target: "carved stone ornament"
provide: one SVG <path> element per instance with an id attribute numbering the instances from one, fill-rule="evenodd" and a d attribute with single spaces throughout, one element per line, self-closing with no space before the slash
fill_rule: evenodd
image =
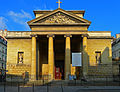
<path id="1" fill-rule="evenodd" d="M 23 63 L 23 52 L 19 52 L 18 55 L 18 63 L 21 64 Z"/>
<path id="2" fill-rule="evenodd" d="M 44 21 L 43 23 L 54 23 L 65 24 L 74 23 L 76 22 L 72 20 L 67 16 L 60 14 L 62 13 L 58 13 L 53 16 Z"/>

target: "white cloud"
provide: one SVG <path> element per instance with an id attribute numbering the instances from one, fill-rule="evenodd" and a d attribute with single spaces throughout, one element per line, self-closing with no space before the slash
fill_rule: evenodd
<path id="1" fill-rule="evenodd" d="M 6 29 L 7 27 L 6 23 L 7 23 L 8 20 L 4 17 L 1 16 L 0 19 L 0 31 L 2 29 Z"/>
<path id="2" fill-rule="evenodd" d="M 30 14 L 22 10 L 21 9 L 21 13 L 15 13 L 14 11 L 10 11 L 8 14 L 11 16 L 21 18 L 32 18 Z"/>
<path id="3" fill-rule="evenodd" d="M 27 24 L 27 20 L 28 22 L 31 18 L 32 20 L 32 18 L 31 14 L 28 13 L 23 10 L 22 9 L 20 13 L 17 13 L 13 11 L 9 11 L 8 14 L 13 20 L 15 22 L 19 24 L 20 24 L 25 27 L 25 30 L 29 30 L 29 26 Z"/>

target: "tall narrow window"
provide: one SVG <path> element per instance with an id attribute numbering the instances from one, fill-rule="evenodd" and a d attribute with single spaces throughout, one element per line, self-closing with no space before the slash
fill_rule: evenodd
<path id="1" fill-rule="evenodd" d="M 7 54 L 7 49 L 5 49 L 5 54 Z"/>
<path id="2" fill-rule="evenodd" d="M 5 61 L 7 61 L 7 57 L 5 55 Z"/>
<path id="3" fill-rule="evenodd" d="M 0 44 L 0 52 L 2 52 L 2 48 Z"/>
<path id="4" fill-rule="evenodd" d="M 2 47 L 2 51 L 4 54 L 4 47 Z"/>
<path id="5" fill-rule="evenodd" d="M 2 59 L 4 62 L 4 55 L 2 55 Z"/>
<path id="6" fill-rule="evenodd" d="M 2 68 L 3 70 L 3 65 L 4 65 L 2 62 Z"/>
<path id="7" fill-rule="evenodd" d="M 23 59 L 24 53 L 25 52 L 18 52 L 18 64 L 23 64 L 23 61 L 24 57 Z"/>
<path id="8" fill-rule="evenodd" d="M 95 58 L 96 56 L 96 62 L 97 64 L 101 64 L 101 52 L 100 51 L 96 51 L 95 54 L 96 54 Z"/>
<path id="9" fill-rule="evenodd" d="M 119 59 L 120 57 L 120 50 L 119 52 Z"/>
<path id="10" fill-rule="evenodd" d="M 0 52 L 0 60 L 2 60 L 2 54 Z"/>

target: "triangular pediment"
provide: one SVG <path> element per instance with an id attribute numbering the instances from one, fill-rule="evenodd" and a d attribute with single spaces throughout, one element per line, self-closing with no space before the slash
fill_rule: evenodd
<path id="1" fill-rule="evenodd" d="M 46 14 L 37 18 L 32 20 L 28 22 L 29 25 L 33 25 L 38 24 L 36 25 L 41 24 L 80 24 L 84 25 L 85 24 L 90 25 L 91 22 L 82 18 L 75 15 L 71 13 L 68 13 L 68 12 L 61 9 L 56 9 L 58 10 L 55 10 L 48 14 Z"/>

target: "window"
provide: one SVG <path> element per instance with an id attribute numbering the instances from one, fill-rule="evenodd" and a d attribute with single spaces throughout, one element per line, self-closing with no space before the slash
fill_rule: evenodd
<path id="1" fill-rule="evenodd" d="M 18 52 L 18 64 L 23 64 L 23 61 L 24 57 L 23 59 L 24 53 L 25 52 Z"/>
<path id="2" fill-rule="evenodd" d="M 7 57 L 5 55 L 5 61 L 7 61 Z"/>
<path id="3" fill-rule="evenodd" d="M 95 58 L 96 56 L 96 62 L 97 64 L 101 64 L 101 52 L 100 51 L 96 51 L 95 54 L 96 54 Z"/>
<path id="4" fill-rule="evenodd" d="M 5 49 L 5 54 L 7 54 L 7 49 Z"/>
<path id="5" fill-rule="evenodd" d="M 2 51 L 4 54 L 4 47 L 2 47 Z"/>
<path id="6" fill-rule="evenodd" d="M 120 50 L 119 52 L 119 59 L 120 57 Z"/>
<path id="7" fill-rule="evenodd" d="M 4 65 L 2 62 L 2 68 L 3 70 L 3 65 Z"/>
<path id="8" fill-rule="evenodd" d="M 0 53 L 2 51 L 1 46 L 0 44 Z"/>
<path id="9" fill-rule="evenodd" d="M 116 58 L 116 52 L 114 55 L 114 58 Z"/>
<path id="10" fill-rule="evenodd" d="M 2 56 L 0 52 L 0 60 L 2 60 Z"/>
<path id="11" fill-rule="evenodd" d="M 4 62 L 4 55 L 2 55 L 2 59 Z"/>

